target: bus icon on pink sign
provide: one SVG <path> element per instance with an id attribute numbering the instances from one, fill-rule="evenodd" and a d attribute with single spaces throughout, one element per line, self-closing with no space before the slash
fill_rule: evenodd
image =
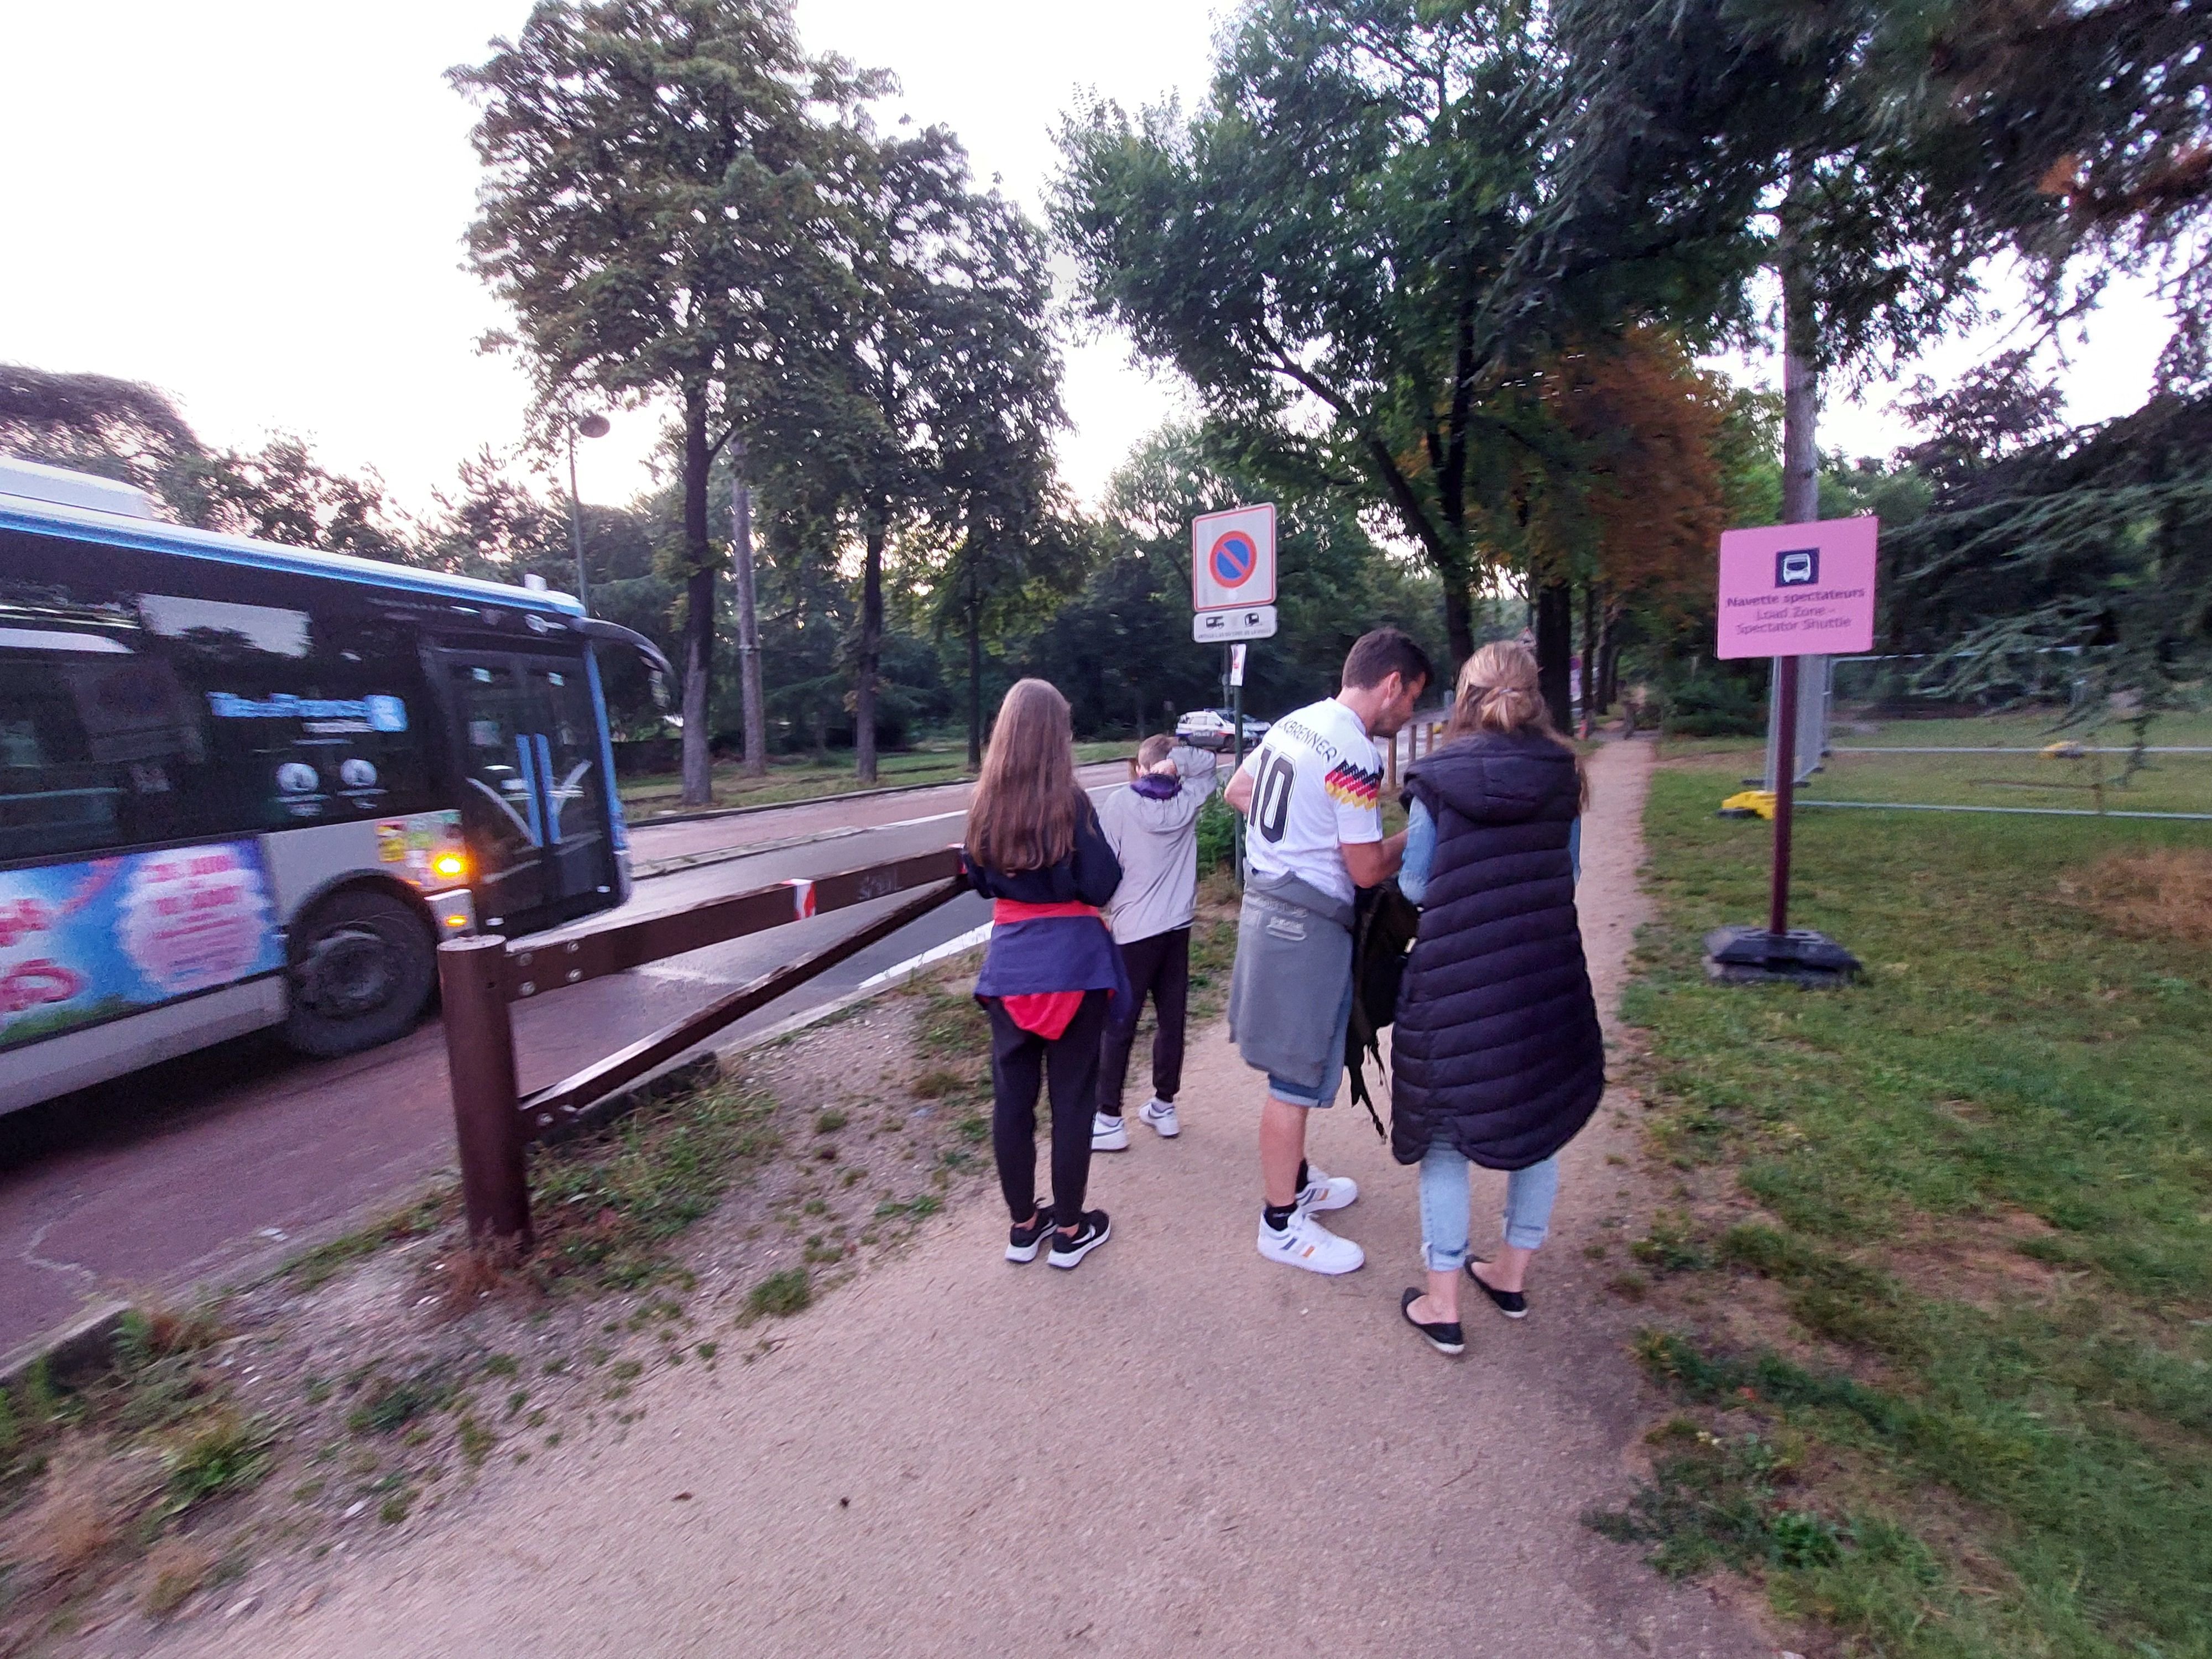
<path id="1" fill-rule="evenodd" d="M 1878 521 L 1871 516 L 1729 531 L 1721 539 L 1718 600 L 1717 655 L 1724 659 L 1865 653 L 1873 647 Z"/>

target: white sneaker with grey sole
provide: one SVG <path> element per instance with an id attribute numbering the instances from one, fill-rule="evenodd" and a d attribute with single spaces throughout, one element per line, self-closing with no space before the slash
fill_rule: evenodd
<path id="1" fill-rule="evenodd" d="M 1361 1245 L 1333 1234 L 1304 1209 L 1294 1211 L 1284 1230 L 1270 1229 L 1263 1215 L 1258 1225 L 1257 1249 L 1263 1258 L 1322 1274 L 1334 1275 L 1351 1273 L 1364 1266 L 1364 1255 Z"/>
<path id="2" fill-rule="evenodd" d="M 1164 1139 L 1172 1139 L 1179 1135 L 1180 1128 L 1176 1105 L 1171 1103 L 1160 1101 L 1156 1097 L 1148 1101 L 1139 1111 L 1139 1120 L 1152 1127 Z"/>
<path id="3" fill-rule="evenodd" d="M 1303 1212 L 1327 1212 L 1343 1208 L 1356 1201 L 1358 1196 L 1357 1182 L 1349 1176 L 1331 1176 L 1308 1164 L 1308 1182 L 1297 1195 L 1296 1203 Z"/>
<path id="4" fill-rule="evenodd" d="M 1094 1116 L 1091 1135 L 1091 1148 L 1093 1152 L 1116 1152 L 1127 1150 L 1131 1145 L 1124 1118 L 1097 1113 Z"/>

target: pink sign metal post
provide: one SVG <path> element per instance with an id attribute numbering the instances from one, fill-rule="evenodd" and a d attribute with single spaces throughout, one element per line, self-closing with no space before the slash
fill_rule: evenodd
<path id="1" fill-rule="evenodd" d="M 1721 978 L 1832 982 L 1857 971 L 1857 960 L 1821 933 L 1788 927 L 1800 656 L 1863 653 L 1873 646 L 1878 521 L 1869 517 L 1796 523 L 1728 532 L 1720 548 L 1717 654 L 1724 659 L 1767 655 L 1780 678 L 1773 852 L 1768 924 L 1765 929 L 1723 929 L 1707 939 L 1708 970 Z"/>

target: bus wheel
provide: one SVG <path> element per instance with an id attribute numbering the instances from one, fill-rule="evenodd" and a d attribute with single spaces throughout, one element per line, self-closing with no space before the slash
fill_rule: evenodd
<path id="1" fill-rule="evenodd" d="M 317 904 L 295 929 L 288 979 L 289 1008 L 283 1031 L 288 1044 L 304 1054 L 325 1058 L 354 1053 L 391 1041 L 410 1029 L 424 1011 L 435 984 L 434 942 L 421 920 L 405 902 L 392 896 L 362 888 L 341 891 Z"/>

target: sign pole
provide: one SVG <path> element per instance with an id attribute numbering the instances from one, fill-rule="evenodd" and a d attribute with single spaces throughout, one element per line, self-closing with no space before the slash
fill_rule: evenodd
<path id="1" fill-rule="evenodd" d="M 1243 709 L 1243 674 L 1237 670 L 1236 654 L 1244 647 L 1236 645 L 1224 646 L 1224 678 L 1230 681 L 1231 717 L 1234 728 L 1232 775 L 1241 769 L 1244 753 L 1244 738 Z M 1240 885 L 1245 878 L 1244 821 L 1243 815 L 1231 813 L 1233 871 Z"/>
<path id="2" fill-rule="evenodd" d="M 1774 658 L 1774 672 L 1780 676 L 1779 725 L 1768 934 L 1778 940 L 1786 937 L 1792 846 L 1792 816 L 1800 680 L 1796 656 Z"/>
<path id="3" fill-rule="evenodd" d="M 1723 982 L 1834 985 L 1856 976 L 1862 965 L 1850 951 L 1820 932 L 1790 927 L 1796 776 L 1801 745 L 1798 725 L 1805 694 L 1802 657 L 1871 649 L 1874 631 L 1878 525 L 1871 515 L 1836 520 L 1796 520 L 1781 525 L 1729 531 L 1721 537 L 1717 655 L 1724 659 L 1767 657 L 1772 664 L 1772 843 L 1769 912 L 1764 926 L 1741 926 L 1715 930 L 1705 940 L 1707 976 Z"/>

